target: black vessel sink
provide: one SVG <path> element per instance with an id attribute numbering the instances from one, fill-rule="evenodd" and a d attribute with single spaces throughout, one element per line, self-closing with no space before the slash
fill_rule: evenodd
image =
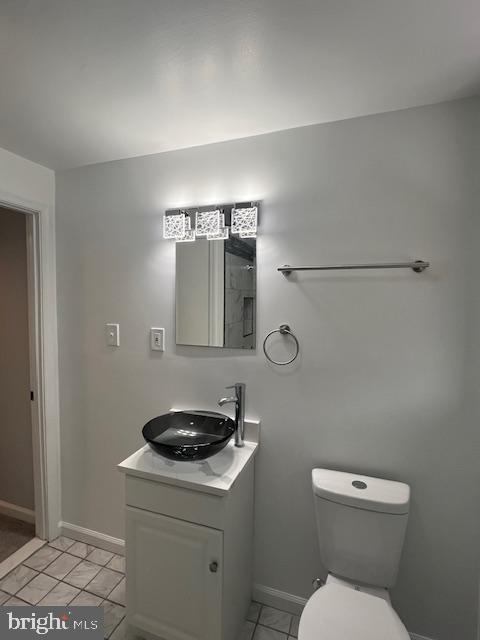
<path id="1" fill-rule="evenodd" d="M 235 429 L 234 421 L 225 415 L 213 412 L 191 411 L 181 411 L 164 414 L 151 420 L 143 427 L 142 434 L 148 444 L 163 456 L 171 459 L 192 461 L 205 459 L 217 453 L 226 446 Z"/>

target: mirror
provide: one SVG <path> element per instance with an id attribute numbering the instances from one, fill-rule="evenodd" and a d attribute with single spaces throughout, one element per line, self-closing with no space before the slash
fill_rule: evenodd
<path id="1" fill-rule="evenodd" d="M 256 349 L 256 238 L 241 238 L 232 236 L 226 240 L 208 240 L 204 238 L 198 238 L 193 242 L 176 242 L 176 345 L 188 345 L 246 349 Z"/>

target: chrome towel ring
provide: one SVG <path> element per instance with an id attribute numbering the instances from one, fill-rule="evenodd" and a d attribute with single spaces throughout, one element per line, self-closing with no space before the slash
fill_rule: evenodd
<path id="1" fill-rule="evenodd" d="M 289 324 L 281 324 L 279 328 L 272 331 L 268 333 L 264 340 L 263 345 L 263 350 L 267 360 L 276 365 L 282 366 L 290 364 L 296 359 L 299 353 L 299 344 L 298 340 L 291 330 Z M 277 332 L 283 335 L 287 335 L 292 337 L 295 343 L 296 347 L 295 353 L 292 358 L 286 361 L 277 361 L 270 357 L 267 352 L 266 345 L 268 338 Z"/>

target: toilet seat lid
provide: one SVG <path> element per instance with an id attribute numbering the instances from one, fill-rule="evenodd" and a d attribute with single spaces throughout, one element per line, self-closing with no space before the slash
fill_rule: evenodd
<path id="1" fill-rule="evenodd" d="M 328 584 L 317 591 L 308 601 L 301 616 L 298 640 L 410 640 L 410 637 L 400 619 L 387 600 L 380 597 L 335 584 Z"/>

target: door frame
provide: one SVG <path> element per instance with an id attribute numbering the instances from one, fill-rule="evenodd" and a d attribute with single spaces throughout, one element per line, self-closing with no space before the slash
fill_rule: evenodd
<path id="1" fill-rule="evenodd" d="M 51 540 L 58 536 L 59 530 L 61 497 L 60 488 L 59 390 L 56 283 L 55 242 L 55 224 L 53 207 L 40 202 L 31 201 L 10 193 L 0 191 L 0 205 L 27 216 L 27 240 L 28 294 L 30 370 L 30 382 L 34 397 L 31 405 L 36 536 L 44 540 Z"/>

